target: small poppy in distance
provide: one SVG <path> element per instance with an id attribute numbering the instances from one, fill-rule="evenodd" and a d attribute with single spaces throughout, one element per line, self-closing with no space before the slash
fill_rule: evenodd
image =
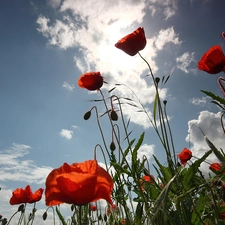
<path id="1" fill-rule="evenodd" d="M 221 34 L 221 36 L 225 41 L 225 33 L 224 30 Z"/>
<path id="2" fill-rule="evenodd" d="M 102 87 L 103 83 L 103 78 L 100 72 L 90 72 L 82 74 L 78 80 L 78 86 L 82 88 L 86 88 L 88 90 L 93 91 L 98 90 Z"/>
<path id="3" fill-rule="evenodd" d="M 210 74 L 215 74 L 225 71 L 225 56 L 222 51 L 222 48 L 219 46 L 213 46 L 203 55 L 201 59 L 198 63 L 198 66 L 199 70 L 202 70 Z"/>
<path id="4" fill-rule="evenodd" d="M 192 155 L 192 153 L 189 149 L 185 148 L 181 151 L 182 152 L 178 154 L 178 158 L 179 158 L 182 164 L 182 165 L 186 165 L 187 161 L 191 159 Z"/>
<path id="5" fill-rule="evenodd" d="M 123 50 L 123 51 L 131 56 L 132 56 L 136 55 L 139 51 L 144 49 L 146 45 L 146 39 L 145 35 L 144 28 L 140 27 L 133 32 L 127 35 L 118 41 L 115 45 L 116 48 Z"/>
<path id="6" fill-rule="evenodd" d="M 44 190 L 45 189 L 41 188 L 37 190 L 33 193 L 30 187 L 30 185 L 27 185 L 24 189 L 20 188 L 18 188 L 12 192 L 12 196 L 10 200 L 10 204 L 12 205 L 24 203 L 33 203 L 38 201 L 41 200 L 42 196 L 42 194 Z"/>
<path id="7" fill-rule="evenodd" d="M 107 171 L 98 165 L 97 160 L 90 160 L 80 163 L 74 163 L 70 165 L 65 163 L 60 167 L 52 171 L 48 176 L 46 180 L 45 200 L 47 206 L 52 206 L 64 203 L 79 205 L 83 205 L 92 202 L 94 202 L 100 199 L 104 199 L 110 204 L 112 205 L 111 194 L 113 187 L 113 181 L 111 177 Z"/>
<path id="8" fill-rule="evenodd" d="M 222 164 L 220 163 L 212 163 L 211 165 L 210 163 L 209 169 L 216 173 L 221 172 L 223 171 L 221 171 L 222 167 Z"/>
<path id="9" fill-rule="evenodd" d="M 97 209 L 98 208 L 94 205 L 90 204 L 90 207 L 91 211 L 96 211 Z"/>

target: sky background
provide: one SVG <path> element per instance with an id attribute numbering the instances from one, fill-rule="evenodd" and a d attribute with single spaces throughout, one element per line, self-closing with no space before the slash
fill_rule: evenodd
<path id="1" fill-rule="evenodd" d="M 224 49 L 225 42 L 221 37 L 221 32 L 225 30 L 225 0 L 219 0 L 114 0 L 89 0 L 85 1 L 73 0 L 0 0 L 0 140 L 0 214 L 6 217 L 16 211 L 17 206 L 11 207 L 8 202 L 14 189 L 30 184 L 33 190 L 45 187 L 44 183 L 47 175 L 52 169 L 60 166 L 65 162 L 69 163 L 80 162 L 93 158 L 93 151 L 96 144 L 103 144 L 94 114 L 88 121 L 83 121 L 83 115 L 96 104 L 100 115 L 106 111 L 100 102 L 92 102 L 91 100 L 102 98 L 98 92 L 90 92 L 77 86 L 77 81 L 80 75 L 89 71 L 100 71 L 107 83 L 102 86 L 103 93 L 108 97 L 107 91 L 114 87 L 118 83 L 123 84 L 131 88 L 141 102 L 146 108 L 151 116 L 154 91 L 150 77 L 144 76 L 149 73 L 147 66 L 138 55 L 132 57 L 114 47 L 115 43 L 124 36 L 132 32 L 139 27 L 144 27 L 147 40 L 147 45 L 141 53 L 151 65 L 154 75 L 161 78 L 173 72 L 166 85 L 160 90 L 161 98 L 168 101 L 167 108 L 174 139 L 176 155 L 185 147 L 192 149 L 194 156 L 199 157 L 208 149 L 199 127 L 218 148 L 225 148 L 224 137 L 220 124 L 220 116 L 219 109 L 199 90 L 209 90 L 222 97 L 221 93 L 217 85 L 216 79 L 224 74 L 210 75 L 197 69 L 197 63 L 204 53 L 212 46 L 219 45 Z M 156 135 L 145 115 L 141 113 L 135 108 L 124 105 L 124 112 L 126 119 L 130 119 L 129 130 L 133 131 L 132 138 L 137 138 L 145 130 L 145 139 L 139 156 L 144 155 L 148 157 L 150 164 L 154 164 L 152 154 L 156 155 L 162 164 L 166 162 L 164 151 L 158 140 Z M 122 85 L 115 89 L 113 93 L 117 95 L 137 100 L 129 89 Z M 103 116 L 102 125 L 106 139 L 110 145 L 111 136 L 108 122 Z M 39 204 L 40 210 L 39 216 L 46 209 L 43 198 Z M 100 150 L 97 155 L 98 162 L 104 162 Z M 216 158 L 212 155 L 208 162 L 215 162 Z M 209 164 L 204 164 L 202 169 L 206 170 Z"/>

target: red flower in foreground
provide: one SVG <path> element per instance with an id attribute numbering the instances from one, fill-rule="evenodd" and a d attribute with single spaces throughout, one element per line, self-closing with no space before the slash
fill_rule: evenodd
<path id="1" fill-rule="evenodd" d="M 103 83 L 103 78 L 101 74 L 99 73 L 101 72 L 90 72 L 86 73 L 82 75 L 81 76 L 78 80 L 78 86 L 82 88 L 85 88 L 91 91 L 99 90 L 102 87 Z"/>
<path id="2" fill-rule="evenodd" d="M 189 149 L 185 148 L 184 148 L 180 154 L 178 154 L 178 158 L 179 158 L 182 164 L 182 165 L 186 165 L 187 161 L 191 159 L 192 155 L 192 153 Z"/>
<path id="3" fill-rule="evenodd" d="M 57 205 L 63 203 L 82 205 L 92 202 L 94 202 L 100 199 L 104 199 L 112 205 L 111 194 L 113 187 L 113 181 L 111 177 L 106 170 L 99 166 L 96 160 L 90 160 L 80 163 L 74 163 L 69 166 L 66 162 L 60 167 L 52 171 L 48 176 L 46 180 L 46 189 L 45 193 L 46 203 L 47 206 L 52 206 Z"/>
<path id="4" fill-rule="evenodd" d="M 127 35 L 120 40 L 115 44 L 115 48 L 116 47 L 122 50 L 126 53 L 132 56 L 136 55 L 139 51 L 144 49 L 146 45 L 146 39 L 145 35 L 144 28 L 140 27 L 138 29 L 131 33 Z"/>
<path id="5" fill-rule="evenodd" d="M 220 46 L 213 46 L 203 55 L 201 59 L 198 63 L 198 68 L 210 74 L 215 74 L 225 71 L 225 55 L 224 55 Z"/>
<path id="6" fill-rule="evenodd" d="M 28 185 L 24 188 L 26 189 L 18 188 L 12 192 L 12 196 L 10 200 L 10 204 L 12 205 L 24 203 L 33 203 L 38 201 L 42 198 L 42 194 L 44 190 L 44 189 L 41 188 L 39 189 L 33 193 L 30 187 L 30 185 Z"/>

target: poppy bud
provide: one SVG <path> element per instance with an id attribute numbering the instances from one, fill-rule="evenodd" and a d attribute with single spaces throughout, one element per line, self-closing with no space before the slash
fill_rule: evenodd
<path id="1" fill-rule="evenodd" d="M 116 110 L 112 110 L 110 115 L 111 119 L 111 120 L 116 121 L 118 120 L 118 116 L 116 112 L 114 111 Z"/>
<path id="2" fill-rule="evenodd" d="M 98 221 L 103 220 L 102 217 L 101 213 L 98 217 Z"/>
<path id="3" fill-rule="evenodd" d="M 110 150 L 113 151 L 116 149 L 115 143 L 113 142 L 111 142 L 110 146 Z"/>
<path id="4" fill-rule="evenodd" d="M 167 101 L 165 100 L 163 102 L 165 106 L 167 103 Z"/>
<path id="5" fill-rule="evenodd" d="M 89 112 L 86 112 L 83 118 L 85 119 L 83 120 L 88 120 L 91 116 L 91 111 L 87 111 Z"/>
<path id="6" fill-rule="evenodd" d="M 42 217 L 44 221 L 47 219 L 47 212 L 45 212 Z"/>
<path id="7" fill-rule="evenodd" d="M 8 221 L 7 220 L 5 217 L 1 222 L 2 225 L 6 225 Z"/>
<path id="8" fill-rule="evenodd" d="M 159 77 L 156 77 L 155 80 L 157 84 L 159 83 L 160 79 Z"/>
<path id="9" fill-rule="evenodd" d="M 18 212 L 23 211 L 25 207 L 24 204 L 21 204 L 18 208 Z"/>

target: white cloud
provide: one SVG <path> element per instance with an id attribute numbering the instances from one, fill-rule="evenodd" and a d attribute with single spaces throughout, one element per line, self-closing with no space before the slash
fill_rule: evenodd
<path id="1" fill-rule="evenodd" d="M 47 0 L 47 3 L 54 8 L 56 8 L 60 6 L 61 2 L 61 0 Z"/>
<path id="2" fill-rule="evenodd" d="M 62 86 L 63 87 L 69 91 L 73 91 L 74 87 L 75 89 L 74 85 L 72 85 L 66 82 L 64 82 Z"/>
<path id="3" fill-rule="evenodd" d="M 151 15 L 155 15 L 158 12 L 162 12 L 164 15 L 166 20 L 170 18 L 175 15 L 178 8 L 177 5 L 178 1 L 176 0 L 149 0 L 149 8 L 151 12 Z"/>
<path id="4" fill-rule="evenodd" d="M 27 145 L 21 144 L 13 143 L 11 147 L 9 149 L 3 150 L 0 151 L 0 164 L 1 168 L 0 173 L 0 181 L 4 182 L 9 181 L 23 181 L 27 183 L 31 183 L 42 184 L 45 182 L 46 175 L 47 176 L 51 169 L 50 167 L 39 167 L 35 165 L 33 160 L 24 159 L 25 155 L 29 154 L 29 149 L 31 149 L 31 147 Z"/>
<path id="5" fill-rule="evenodd" d="M 184 52 L 186 53 L 182 53 L 184 54 L 176 58 L 177 66 L 177 68 L 181 70 L 186 73 L 194 72 L 194 70 L 189 68 L 191 64 L 191 63 L 195 61 L 194 58 L 194 52 L 190 53 L 188 52 Z"/>
<path id="6" fill-rule="evenodd" d="M 155 46 L 158 50 L 162 50 L 165 45 L 165 44 L 170 43 L 172 43 L 176 45 L 180 45 L 182 43 L 179 39 L 179 37 L 175 32 L 173 27 L 170 27 L 164 30 L 163 29 L 159 31 L 159 32 L 156 36 L 155 34 L 155 39 L 154 44 Z"/>
<path id="7" fill-rule="evenodd" d="M 151 160 L 152 156 L 154 153 L 155 146 L 154 145 L 142 144 L 137 153 L 137 157 L 140 161 L 144 161 L 143 160 L 145 157 L 148 161 L 149 162 Z M 131 163 L 131 155 L 129 152 L 127 156 L 128 163 Z"/>
<path id="8" fill-rule="evenodd" d="M 81 2 L 77 0 L 66 0 L 62 2 L 59 12 L 62 14 L 62 18 L 51 21 L 41 14 L 37 20 L 39 26 L 38 31 L 48 39 L 48 44 L 57 46 L 63 50 L 72 47 L 76 47 L 77 51 L 74 60 L 78 69 L 83 73 L 90 71 L 100 71 L 104 78 L 110 85 L 103 85 L 102 89 L 106 88 L 111 89 L 116 83 L 124 84 L 132 88 L 133 91 L 141 101 L 143 105 L 150 104 L 154 101 L 155 90 L 150 76 L 145 77 L 148 73 L 148 67 L 138 55 L 131 57 L 115 47 L 114 44 L 125 35 L 135 30 L 142 22 L 145 15 L 145 11 L 146 5 L 144 0 L 136 1 L 130 0 L 120 1 L 100 0 L 96 2 L 93 0 Z M 171 46 L 180 45 L 181 42 L 173 27 L 170 27 L 164 30 L 160 30 L 152 39 L 147 39 L 147 44 L 144 50 L 141 51 L 142 56 L 146 58 L 155 73 L 158 69 L 154 59 L 157 55 L 157 51 L 162 50 L 165 45 L 172 44 Z M 133 112 L 134 108 L 128 107 L 123 112 L 128 116 L 132 115 L 131 121 L 146 127 L 146 123 L 147 119 L 140 118 Z M 114 93 L 119 96 L 133 99 L 133 94 L 128 89 L 124 88 L 117 88 Z M 165 3 L 161 2 L 160 4 L 166 7 L 172 6 L 172 2 L 166 1 Z M 164 99 L 168 91 L 164 88 L 161 92 L 161 97 Z M 129 12 L 124 15 L 124 11 Z M 69 12 L 67 16 L 64 15 Z"/>
<path id="9" fill-rule="evenodd" d="M 70 140 L 72 138 L 73 132 L 73 131 L 66 129 L 62 129 L 60 133 L 60 136 L 66 138 L 64 139 Z"/>
<path id="10" fill-rule="evenodd" d="M 203 106 L 205 106 L 207 102 L 208 97 L 203 97 L 201 98 L 195 98 L 189 99 L 189 102 L 194 105 Z"/>
<path id="11" fill-rule="evenodd" d="M 220 112 L 216 113 L 214 113 L 207 111 L 201 111 L 197 119 L 194 119 L 188 122 L 188 130 L 189 134 L 186 139 L 186 141 L 190 141 L 192 145 L 191 150 L 193 151 L 193 155 L 198 158 L 200 158 L 206 152 L 210 149 L 205 140 L 204 136 L 201 131 L 202 130 L 207 138 L 219 149 L 221 148 L 225 151 L 224 134 L 221 127 L 220 120 L 220 116 L 221 116 Z M 207 159 L 207 163 L 219 162 L 215 155 L 211 154 Z M 208 171 L 209 164 L 203 162 L 202 166 L 202 170 L 204 171 Z"/>

